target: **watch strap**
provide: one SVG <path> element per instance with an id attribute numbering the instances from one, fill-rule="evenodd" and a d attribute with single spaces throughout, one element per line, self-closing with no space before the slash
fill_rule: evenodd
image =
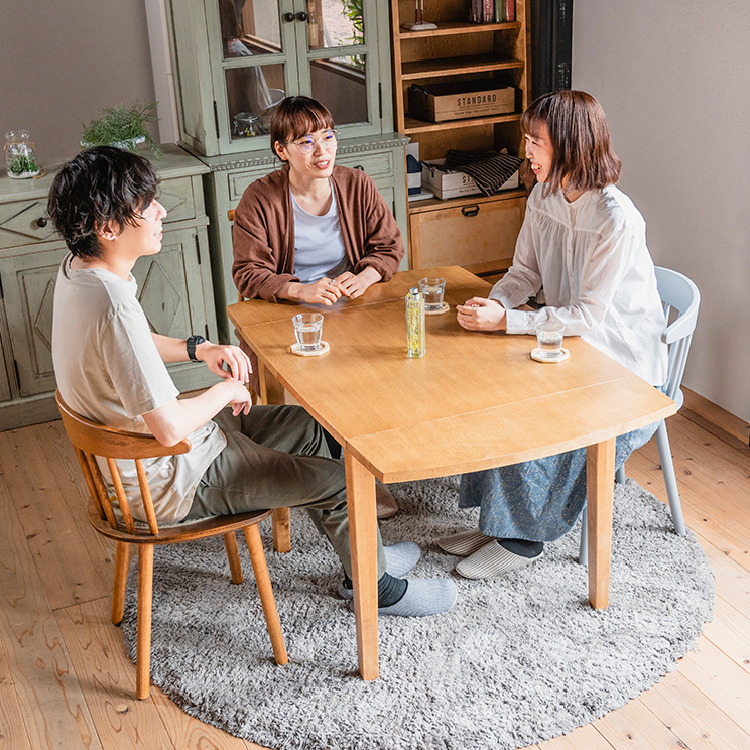
<path id="1" fill-rule="evenodd" d="M 187 352 L 190 360 L 194 362 L 200 362 L 196 355 L 196 350 L 197 346 L 205 342 L 206 340 L 203 336 L 197 335 L 191 335 L 187 340 Z"/>

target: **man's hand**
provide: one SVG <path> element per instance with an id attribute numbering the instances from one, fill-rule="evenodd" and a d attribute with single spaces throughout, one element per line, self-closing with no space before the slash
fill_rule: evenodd
<path id="1" fill-rule="evenodd" d="M 333 283 L 348 297 L 354 299 L 360 296 L 373 284 L 378 282 L 382 277 L 380 273 L 371 266 L 367 266 L 357 275 L 347 271 L 337 277 Z"/>
<path id="2" fill-rule="evenodd" d="M 467 330 L 476 331 L 502 331 L 506 330 L 505 309 L 497 300 L 478 297 L 473 297 L 462 305 L 457 306 L 458 315 L 457 319 L 459 324 Z"/>
<path id="3" fill-rule="evenodd" d="M 213 373 L 224 379 L 233 378 L 242 383 L 247 383 L 252 369 L 249 358 L 239 347 L 231 345 L 216 345 L 207 341 L 196 347 L 196 356 L 203 361 Z M 224 369 L 225 364 L 230 370 Z"/>
<path id="4" fill-rule="evenodd" d="M 239 381 L 235 380 L 225 382 L 231 383 L 235 386 L 229 396 L 230 399 L 228 405 L 232 407 L 233 416 L 237 416 L 241 413 L 247 415 L 252 407 L 252 396 L 249 390 Z"/>

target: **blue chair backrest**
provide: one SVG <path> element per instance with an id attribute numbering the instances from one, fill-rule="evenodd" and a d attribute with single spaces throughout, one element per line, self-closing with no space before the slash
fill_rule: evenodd
<path id="1" fill-rule="evenodd" d="M 680 406 L 683 400 L 680 385 L 694 331 L 696 327 L 700 303 L 700 292 L 693 281 L 676 271 L 660 267 L 655 268 L 658 291 L 663 304 L 665 317 L 668 323 L 671 310 L 677 311 L 677 317 L 664 331 L 662 339 L 668 346 L 668 369 L 664 392 Z"/>

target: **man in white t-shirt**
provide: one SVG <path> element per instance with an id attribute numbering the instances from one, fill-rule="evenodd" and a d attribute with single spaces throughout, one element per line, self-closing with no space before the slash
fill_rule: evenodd
<path id="1" fill-rule="evenodd" d="M 153 333 L 136 296 L 137 285 L 131 271 L 138 258 L 156 254 L 161 250 L 163 207 L 155 200 L 158 179 L 150 162 L 138 155 L 109 146 L 84 150 L 55 175 L 48 201 L 48 214 L 70 249 L 58 272 L 54 296 L 52 336 L 52 357 L 58 389 L 71 408 L 92 420 L 122 429 L 153 434 L 160 443 L 170 446 L 187 437 L 193 446 L 189 453 L 144 461 L 158 521 L 170 522 L 263 509 L 303 506 L 320 532 L 329 538 L 347 573 L 338 592 L 350 599 L 352 590 L 345 474 L 342 462 L 331 459 L 324 429 L 299 406 L 253 406 L 246 385 L 250 372 L 250 360 L 237 346 L 213 344 L 199 336 L 178 340 Z M 445 612 L 456 600 L 455 584 L 449 580 L 406 580 L 401 578 L 416 564 L 420 549 L 411 541 L 383 548 L 378 532 L 378 587 L 380 615 L 423 616 Z M 181 400 L 164 363 L 201 360 L 222 380 L 199 395 Z M 134 517 L 144 519 L 133 462 L 120 460 L 124 486 Z M 105 482 L 111 478 L 103 462 Z"/>

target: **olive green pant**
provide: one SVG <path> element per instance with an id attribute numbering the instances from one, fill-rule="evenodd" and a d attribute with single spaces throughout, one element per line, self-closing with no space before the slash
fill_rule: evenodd
<path id="1" fill-rule="evenodd" d="M 347 505 L 345 468 L 342 461 L 331 459 L 324 429 L 301 407 L 288 405 L 270 406 L 252 406 L 249 415 L 233 416 L 230 409 L 223 410 L 214 418 L 227 438 L 227 445 L 204 474 L 198 487 L 187 519 L 288 507 L 304 507 L 320 533 L 328 537 L 340 559 L 348 576 L 352 576 Z M 379 530 L 377 540 L 378 580 L 387 571 Z"/>

